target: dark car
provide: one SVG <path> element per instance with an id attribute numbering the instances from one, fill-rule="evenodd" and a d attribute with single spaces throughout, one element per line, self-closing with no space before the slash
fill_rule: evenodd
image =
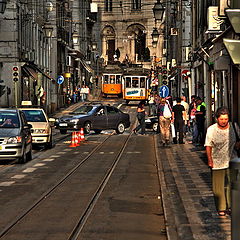
<path id="1" fill-rule="evenodd" d="M 28 123 L 23 112 L 19 110 L 15 109 L 0 109 L 0 159 L 18 159 L 19 163 L 24 163 L 28 160 L 32 160 L 32 142 L 31 129 L 32 125 Z"/>
<path id="2" fill-rule="evenodd" d="M 150 116 L 145 119 L 146 130 L 147 129 L 151 129 L 155 132 L 159 132 L 159 123 L 158 118 L 155 114 L 155 116 Z"/>
<path id="3" fill-rule="evenodd" d="M 118 134 L 122 134 L 130 125 L 130 119 L 129 114 L 124 113 L 119 109 L 115 107 L 107 105 L 97 104 L 85 104 L 74 111 L 69 115 L 63 116 L 56 120 L 56 126 L 63 134 L 67 132 L 67 130 L 78 130 L 83 128 L 85 133 L 89 134 L 92 129 L 95 133 L 99 133 L 103 130 L 110 129 L 115 129 Z"/>

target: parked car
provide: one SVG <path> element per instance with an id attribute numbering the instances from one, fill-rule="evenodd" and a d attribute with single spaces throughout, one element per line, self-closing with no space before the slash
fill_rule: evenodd
<path id="1" fill-rule="evenodd" d="M 37 107 L 32 107 L 31 105 L 28 107 L 24 106 L 24 108 L 22 107 L 20 108 L 25 115 L 28 122 L 28 123 L 32 125 L 32 141 L 33 145 L 43 145 L 48 148 L 52 148 L 53 145 L 52 128 L 54 125 L 55 118 L 48 118 L 44 110 L 44 109 Z"/>
<path id="2" fill-rule="evenodd" d="M 32 125 L 28 123 L 23 112 L 17 109 L 6 109 L 0 108 L 0 160 L 5 159 L 18 159 L 19 163 L 24 163 L 28 160 L 32 160 L 32 142 L 31 129 Z"/>
<path id="3" fill-rule="evenodd" d="M 154 116 L 150 116 L 145 119 L 146 130 L 147 129 L 151 129 L 155 132 L 159 132 L 159 123 L 158 118 L 155 114 Z"/>
<path id="4" fill-rule="evenodd" d="M 83 128 L 85 133 L 89 134 L 92 129 L 95 133 L 99 133 L 103 130 L 110 129 L 115 129 L 118 134 L 122 134 L 130 125 L 130 119 L 129 114 L 123 112 L 119 109 L 115 107 L 107 105 L 97 104 L 91 103 L 89 104 L 85 104 L 78 108 L 69 115 L 63 116 L 56 120 L 56 126 L 63 134 L 67 132 L 67 130 L 78 130 Z"/>

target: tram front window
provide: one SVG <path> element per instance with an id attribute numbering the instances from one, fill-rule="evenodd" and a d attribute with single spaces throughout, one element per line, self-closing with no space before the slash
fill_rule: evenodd
<path id="1" fill-rule="evenodd" d="M 110 75 L 110 84 L 114 84 L 115 82 L 115 76 L 114 75 Z"/>
<path id="2" fill-rule="evenodd" d="M 126 77 L 126 88 L 130 88 L 131 86 L 131 78 L 130 77 Z"/>
<path id="3" fill-rule="evenodd" d="M 110 76 L 106 75 L 104 77 L 104 83 L 107 84 L 108 82 L 108 77 Z"/>
<path id="4" fill-rule="evenodd" d="M 146 78 L 142 77 L 140 79 L 140 88 L 145 88 L 145 79 Z"/>
<path id="5" fill-rule="evenodd" d="M 139 78 L 134 77 L 132 80 L 132 87 L 137 88 L 139 88 Z"/>
<path id="6" fill-rule="evenodd" d="M 121 82 L 121 76 L 120 75 L 116 75 L 116 84 L 120 84 Z"/>

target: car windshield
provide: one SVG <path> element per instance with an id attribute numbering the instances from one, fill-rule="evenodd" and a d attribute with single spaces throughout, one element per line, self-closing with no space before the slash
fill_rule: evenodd
<path id="1" fill-rule="evenodd" d="M 43 115 L 43 111 L 39 109 L 38 111 L 38 109 L 34 110 L 30 109 L 32 110 L 28 109 L 30 110 L 22 110 L 24 113 L 28 122 L 47 122 L 47 120 L 44 114 Z"/>
<path id="2" fill-rule="evenodd" d="M 75 114 L 91 114 L 89 113 L 93 110 L 93 106 L 85 106 L 85 105 L 80 107 L 71 113 Z"/>
<path id="3" fill-rule="evenodd" d="M 17 113 L 11 112 L 0 112 L 0 128 L 19 128 L 20 124 L 19 123 L 19 119 Z"/>

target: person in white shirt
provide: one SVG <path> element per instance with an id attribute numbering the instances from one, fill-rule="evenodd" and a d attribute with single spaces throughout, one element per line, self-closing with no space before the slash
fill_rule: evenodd
<path id="1" fill-rule="evenodd" d="M 238 156 L 235 148 L 239 148 L 239 143 L 236 143 L 236 137 L 232 123 L 229 122 L 229 112 L 226 107 L 222 107 L 217 109 L 216 114 L 216 123 L 208 127 L 205 142 L 206 152 L 208 160 L 208 164 L 212 171 L 212 185 L 214 197 L 217 209 L 219 216 L 224 216 L 230 213 L 230 182 L 229 165 L 229 161 Z M 239 128 L 236 128 L 237 132 L 239 133 Z"/>

